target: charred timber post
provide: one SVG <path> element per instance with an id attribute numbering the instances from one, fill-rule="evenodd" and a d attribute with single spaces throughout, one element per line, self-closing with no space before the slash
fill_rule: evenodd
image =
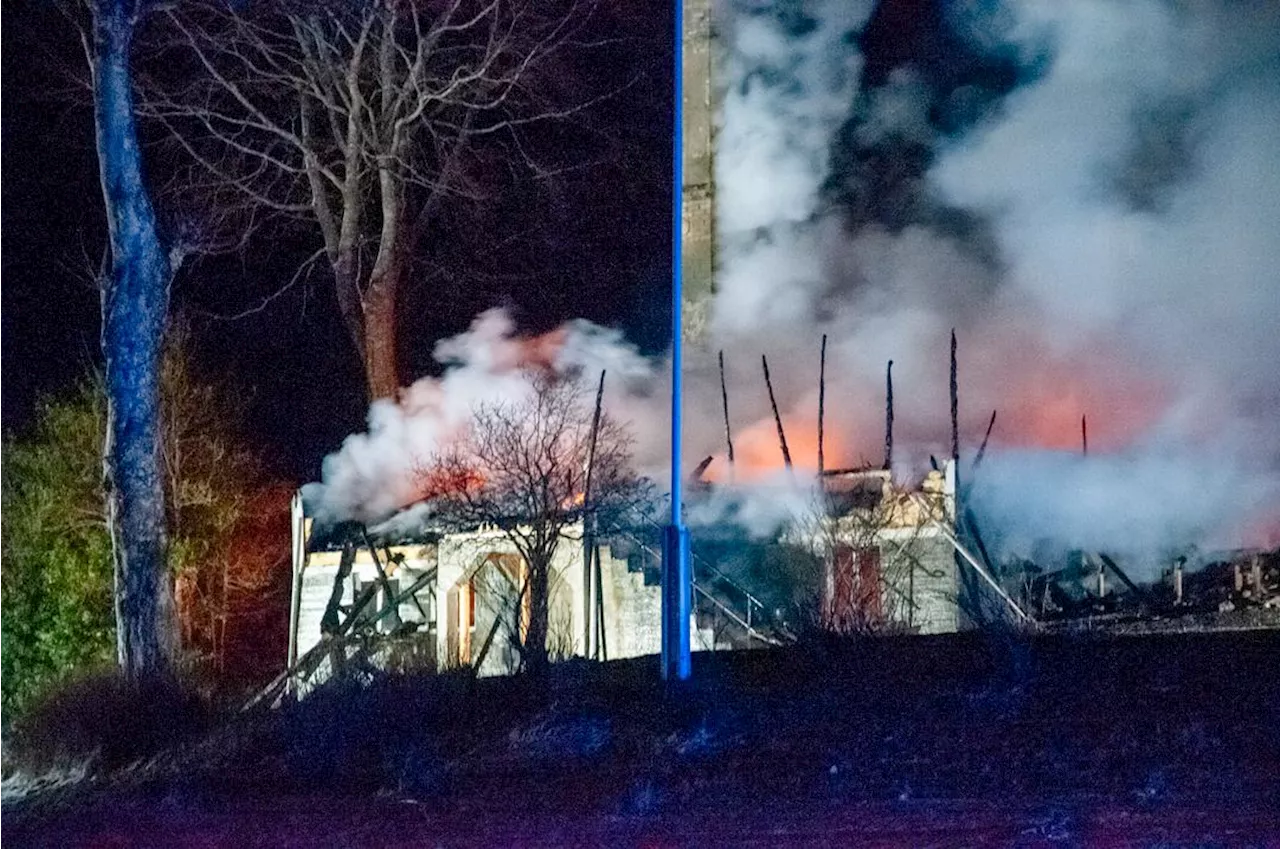
<path id="1" fill-rule="evenodd" d="M 600 548 L 597 543 L 593 553 L 595 580 L 598 590 L 596 594 L 596 643 L 594 656 L 601 661 L 608 661 L 603 598 L 603 586 Z"/>
<path id="2" fill-rule="evenodd" d="M 339 632 L 341 623 L 339 617 L 341 602 L 344 591 L 344 582 L 351 573 L 356 554 L 354 540 L 348 539 L 344 543 L 331 594 L 321 618 L 320 628 L 322 634 L 335 634 Z"/>
<path id="3" fill-rule="evenodd" d="M 488 632 L 479 652 L 470 668 L 470 674 L 473 679 L 478 677 L 496 634 L 502 622 L 502 615 L 495 615 L 494 620 Z M 517 619 L 515 631 L 519 633 L 519 620 L 523 606 L 523 600 L 529 585 L 527 577 L 522 583 L 514 604 Z"/>
<path id="4" fill-rule="evenodd" d="M 1140 600 L 1146 600 L 1146 593 L 1136 584 L 1132 580 L 1116 562 L 1113 558 L 1106 554 L 1099 552 L 1098 557 L 1104 566 L 1112 571 L 1116 576 L 1134 596 Z"/>
<path id="5" fill-rule="evenodd" d="M 891 471 L 892 463 L 894 433 L 893 435 L 894 419 L 894 407 L 892 373 L 893 361 L 889 359 L 886 370 L 886 406 L 884 458 L 883 468 Z"/>
<path id="6" fill-rule="evenodd" d="M 985 566 L 994 573 L 996 564 L 990 555 L 984 541 L 974 513 L 966 506 L 963 510 L 964 528 L 972 539 Z"/>
<path id="7" fill-rule="evenodd" d="M 730 469 L 730 479 L 732 482 L 734 470 L 734 450 L 731 432 L 730 419 L 725 372 L 723 349 L 719 353 L 719 371 L 722 396 L 722 401 L 727 449 L 727 458 Z"/>
<path id="8" fill-rule="evenodd" d="M 339 677 L 342 673 L 346 658 L 345 650 L 339 639 L 352 627 L 359 612 L 374 594 L 373 586 L 366 587 L 363 593 L 354 600 L 345 622 L 340 622 L 339 615 L 345 580 L 351 573 L 356 554 L 355 540 L 348 538 L 344 545 L 330 598 L 321 620 L 321 633 L 329 638 L 321 642 L 326 645 L 330 658 L 332 677 Z"/>
<path id="9" fill-rule="evenodd" d="M 984 456 L 996 419 L 997 411 L 993 410 L 986 430 L 978 451 L 975 457 L 971 471 L 976 471 L 980 464 Z"/>
<path id="10" fill-rule="evenodd" d="M 583 657 L 588 656 L 591 635 L 592 559 L 595 533 L 592 488 L 595 455 L 602 410 L 602 402 L 606 370 L 601 370 L 594 409 L 588 449 L 587 466 L 583 498 Z"/>
<path id="11" fill-rule="evenodd" d="M 959 466 L 958 391 L 958 363 L 956 330 L 952 327 L 950 337 L 949 380 L 949 398 L 951 433 L 951 467 L 956 499 L 954 520 L 956 533 L 962 533 L 964 529 L 962 508 L 959 502 L 961 495 L 964 491 Z M 958 574 L 961 578 L 964 592 L 968 594 L 975 611 L 981 611 L 981 606 L 977 601 L 980 588 L 969 571 L 964 570 L 962 561 L 967 557 L 957 548 L 954 560 Z"/>
<path id="12" fill-rule="evenodd" d="M 392 589 L 386 572 L 366 528 L 362 528 L 362 535 L 376 569 L 379 584 L 385 594 L 385 598 L 388 603 L 397 595 Z M 375 626 L 386 616 L 390 617 L 392 628 L 398 628 L 401 624 L 398 607 L 390 610 L 379 611 L 374 621 Z"/>
<path id="13" fill-rule="evenodd" d="M 763 372 L 776 425 L 785 467 L 789 472 L 792 468 L 792 461 L 786 439 L 783 425 L 777 405 L 767 362 L 767 356 L 762 355 Z"/>
<path id="14" fill-rule="evenodd" d="M 824 429 L 825 385 L 825 366 L 827 342 L 827 334 L 823 334 L 821 341 L 818 408 L 817 457 L 817 473 L 820 478 L 824 470 Z"/>
<path id="15" fill-rule="evenodd" d="M 1116 576 L 1129 592 L 1141 601 L 1146 601 L 1147 593 L 1131 579 L 1110 554 L 1098 552 L 1098 558 L 1106 568 L 1111 570 L 1111 574 Z"/>
<path id="16" fill-rule="evenodd" d="M 959 460 L 958 409 L 958 379 L 957 356 L 957 339 L 954 327 L 951 332 L 950 343 L 950 378 L 949 382 L 951 427 L 951 457 L 954 462 Z"/>

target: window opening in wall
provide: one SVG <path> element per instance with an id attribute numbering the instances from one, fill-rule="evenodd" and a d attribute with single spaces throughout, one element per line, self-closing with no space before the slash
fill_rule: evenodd
<path id="1" fill-rule="evenodd" d="M 883 608 L 881 578 L 881 553 L 877 546 L 852 546 L 845 544 L 839 544 L 835 547 L 833 568 L 830 618 L 836 628 L 849 627 L 881 621 L 883 617 Z"/>
<path id="2" fill-rule="evenodd" d="M 476 606 L 475 601 L 475 583 L 473 579 L 459 587 L 460 601 L 459 634 L 459 662 L 465 664 L 471 663 L 472 649 L 472 636 L 474 631 Z"/>
<path id="3" fill-rule="evenodd" d="M 353 605 L 368 591 L 372 588 L 373 594 L 369 601 L 360 609 L 356 615 L 355 621 L 358 626 L 366 626 L 372 623 L 380 607 L 380 600 L 378 590 L 376 586 L 376 581 L 363 581 L 353 576 L 353 590 L 352 601 Z"/>

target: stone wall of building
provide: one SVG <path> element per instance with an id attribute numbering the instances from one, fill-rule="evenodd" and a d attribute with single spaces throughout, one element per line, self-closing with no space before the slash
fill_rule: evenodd
<path id="1" fill-rule="evenodd" d="M 911 571 L 907 580 L 899 581 L 898 590 L 909 594 L 911 604 L 910 612 L 905 623 L 922 634 L 955 632 L 960 626 L 957 603 L 958 588 L 956 563 L 954 549 L 944 537 L 936 534 L 914 540 L 909 547 Z"/>
<path id="2" fill-rule="evenodd" d="M 402 622 L 420 622 L 421 634 L 432 633 L 435 643 L 435 667 L 443 670 L 457 664 L 460 656 L 474 662 L 491 630 L 494 635 L 479 674 L 506 674 L 519 664 L 514 647 L 516 585 L 502 575 L 496 566 L 508 569 L 519 560 L 514 546 L 501 531 L 491 529 L 443 536 L 437 543 L 391 547 L 395 563 L 385 564 L 395 588 L 404 589 L 429 570 L 435 570 L 435 579 L 398 607 Z M 660 586 L 645 586 L 643 571 L 629 572 L 627 559 L 614 556 L 607 544 L 600 546 L 607 656 L 612 659 L 655 653 L 660 649 Z M 549 646 L 554 658 L 587 653 L 583 640 L 583 546 L 567 538 L 559 544 L 552 565 Z M 341 551 L 320 551 L 309 553 L 300 572 L 295 658 L 304 655 L 321 640 L 320 624 L 338 572 Z M 350 605 L 363 585 L 377 581 L 377 569 L 366 549 L 359 549 L 350 576 L 342 584 L 341 604 Z M 458 605 L 468 603 L 467 593 L 476 590 L 473 626 L 464 634 L 450 624 L 450 596 L 453 592 L 453 625 L 459 621 Z"/>
<path id="3" fill-rule="evenodd" d="M 659 586 L 646 586 L 643 570 L 629 571 L 627 559 L 613 557 L 607 546 L 601 559 L 606 632 L 606 647 L 609 660 L 658 653 L 661 648 L 661 592 Z"/>

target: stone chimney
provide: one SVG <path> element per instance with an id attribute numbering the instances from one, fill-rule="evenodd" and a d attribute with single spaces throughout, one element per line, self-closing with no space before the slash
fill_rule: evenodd
<path id="1" fill-rule="evenodd" d="M 679 0 L 683 2 L 684 28 L 682 43 L 684 70 L 683 127 L 682 245 L 683 253 L 683 325 L 686 344 L 696 346 L 705 342 L 714 292 L 715 238 L 714 165 L 714 128 L 715 116 L 712 80 L 712 28 L 710 0 Z"/>

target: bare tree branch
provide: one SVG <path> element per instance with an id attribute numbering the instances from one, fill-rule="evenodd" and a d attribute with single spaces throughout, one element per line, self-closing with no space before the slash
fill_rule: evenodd
<path id="1" fill-rule="evenodd" d="M 287 220 L 313 232 L 327 260 L 344 322 L 363 360 L 373 396 L 392 394 L 397 385 L 394 315 L 408 261 L 421 249 L 442 204 L 480 201 L 488 195 L 477 187 L 503 158 L 542 179 L 577 163 L 539 162 L 539 140 L 528 134 L 540 124 L 567 121 L 617 92 L 584 85 L 569 63 L 611 48 L 613 40 L 592 36 L 601 0 L 279 0 L 233 7 L 218 0 L 192 0 L 165 10 L 147 38 L 149 53 L 141 88 L 142 114 L 158 122 L 176 151 L 208 178 L 184 185 L 194 207 L 213 192 L 219 204 L 243 205 L 225 224 Z M 267 210 L 269 219 L 254 218 L 249 209 Z"/>
<path id="2" fill-rule="evenodd" d="M 435 458 L 418 474 L 424 496 L 435 499 L 442 516 L 460 528 L 494 526 L 500 530 L 524 560 L 529 572 L 532 614 L 523 652 L 527 667 L 536 670 L 547 661 L 547 636 L 551 565 L 562 540 L 581 540 L 580 523 L 588 520 L 588 513 L 609 518 L 635 505 L 647 492 L 631 468 L 630 437 L 626 429 L 605 415 L 601 418 L 592 463 L 592 504 L 584 504 L 593 415 L 586 393 L 578 381 L 542 372 L 527 372 L 530 391 L 522 400 L 479 405 L 465 437 Z"/>

